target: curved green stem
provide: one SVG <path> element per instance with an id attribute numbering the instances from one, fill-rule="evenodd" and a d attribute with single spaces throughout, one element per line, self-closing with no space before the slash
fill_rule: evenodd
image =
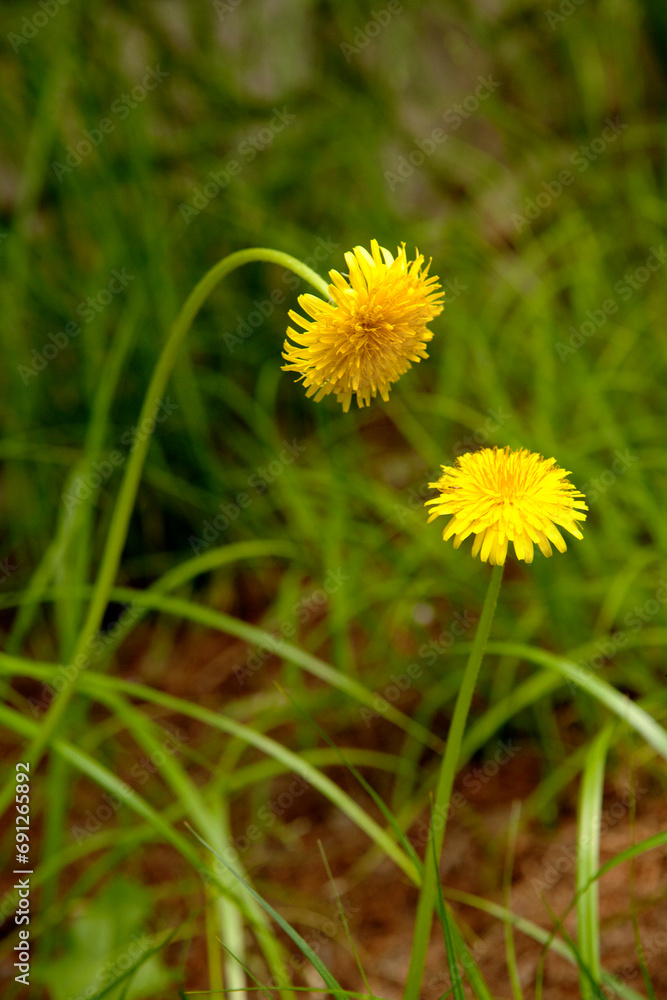
<path id="1" fill-rule="evenodd" d="M 405 987 L 404 1000 L 418 1000 L 428 944 L 439 875 L 439 863 L 445 832 L 454 780 L 456 774 L 466 722 L 484 652 L 492 623 L 503 574 L 503 566 L 494 566 L 476 634 L 466 666 L 457 698 L 440 771 L 432 814 L 430 830 L 433 847 L 427 846 L 425 857 L 423 880 L 418 904 L 410 965 Z"/>
<path id="2" fill-rule="evenodd" d="M 304 263 L 285 253 L 266 248 L 252 248 L 230 254 L 212 267 L 191 292 L 175 321 L 157 363 L 145 396 L 137 426 L 150 428 L 137 435 L 134 447 L 130 454 L 114 509 L 87 615 L 78 637 L 72 659 L 74 665 L 86 652 L 101 623 L 118 569 L 155 421 L 155 408 L 159 406 L 177 358 L 179 349 L 197 314 L 210 293 L 224 277 L 243 264 L 260 261 L 283 266 L 311 284 L 318 292 L 328 298 L 328 284 Z M 37 734 L 23 758 L 34 764 L 40 759 L 68 705 L 74 690 L 74 680 L 62 688 L 54 700 Z M 6 806 L 5 797 L 12 790 L 8 784 L 0 798 L 0 812 Z"/>

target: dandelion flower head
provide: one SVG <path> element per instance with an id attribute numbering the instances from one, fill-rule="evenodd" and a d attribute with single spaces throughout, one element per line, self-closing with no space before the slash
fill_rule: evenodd
<path id="1" fill-rule="evenodd" d="M 460 456 L 453 467 L 443 466 L 443 476 L 435 483 L 428 484 L 439 489 L 439 495 L 425 503 L 432 506 L 428 522 L 445 513 L 451 517 L 443 532 L 443 539 L 454 538 L 454 547 L 458 548 L 463 540 L 474 533 L 472 556 L 495 565 L 504 565 L 510 541 L 518 559 L 532 563 L 535 543 L 546 557 L 552 554 L 551 542 L 561 552 L 566 551 L 566 544 L 556 525 L 560 526 L 580 540 L 583 536 L 577 523 L 586 519 L 584 497 L 567 479 L 569 472 L 558 467 L 554 458 L 547 459 L 523 449 L 514 451 L 493 447 Z"/>
<path id="2" fill-rule="evenodd" d="M 394 255 L 372 240 L 370 253 L 360 245 L 344 255 L 348 268 L 348 276 L 330 270 L 329 303 L 313 294 L 300 295 L 298 301 L 308 318 L 290 310 L 289 316 L 302 330 L 288 329 L 283 354 L 287 363 L 282 369 L 299 372 L 309 397 L 315 395 L 316 402 L 333 392 L 347 413 L 354 394 L 359 406 L 368 405 L 377 392 L 387 402 L 390 386 L 415 362 L 427 357 L 426 345 L 433 335 L 426 325 L 442 311 L 443 294 L 436 276 L 428 277 L 429 265 L 417 251 L 414 261 L 408 262 L 404 243 Z"/>

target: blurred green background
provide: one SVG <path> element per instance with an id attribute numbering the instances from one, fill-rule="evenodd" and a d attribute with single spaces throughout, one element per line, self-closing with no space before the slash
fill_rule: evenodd
<path id="1" fill-rule="evenodd" d="M 659 498 L 663 493 L 664 264 L 651 273 L 644 265 L 664 237 L 661 13 L 630 1 L 549 6 L 545 3 L 404 4 L 399 12 L 352 3 L 158 3 L 151 4 L 68 3 L 51 16 L 30 4 L 3 3 L 1 226 L 2 294 L 5 552 L 19 565 L 14 582 L 27 579 L 54 531 L 65 476 L 81 449 L 95 393 L 118 337 L 128 338 L 104 447 L 111 449 L 132 428 L 152 366 L 179 305 L 203 272 L 225 253 L 247 246 L 269 245 L 344 271 L 343 252 L 374 237 L 390 248 L 403 241 L 430 256 L 448 294 L 445 312 L 436 322 L 430 361 L 406 376 L 388 405 L 345 420 L 331 399 L 315 408 L 278 368 L 288 306 L 295 307 L 294 279 L 261 265 L 246 268 L 220 286 L 195 324 L 172 386 L 175 408 L 156 435 L 128 555 L 180 554 L 220 502 L 230 503 L 255 469 L 274 456 L 271 433 L 316 442 L 288 473 L 305 507 L 314 501 L 302 480 L 345 451 L 344 495 L 358 517 L 358 536 L 345 539 L 350 566 L 403 556 L 415 571 L 427 549 L 448 576 L 441 588 L 476 586 L 478 575 L 465 559 L 436 547 L 437 525 L 426 531 L 417 512 L 405 524 L 390 515 L 428 479 L 490 418 L 489 443 L 520 445 L 557 457 L 590 496 L 595 491 L 585 542 L 557 566 L 539 563 L 528 579 L 549 593 L 543 629 L 552 637 L 589 628 L 588 600 L 597 608 L 612 576 L 644 567 L 667 533 Z M 282 491 L 284 480 L 261 496 L 225 532 L 230 541 L 278 531 L 307 546 L 319 537 Z M 633 463 L 598 492 L 590 484 L 614 464 L 616 450 L 629 451 Z M 341 494 L 320 497 L 330 520 L 324 535 L 336 539 Z M 112 499 L 118 473 L 104 481 L 99 500 L 102 522 Z M 257 301 L 270 315 L 251 328 Z M 288 295 L 284 305 L 269 301 L 276 288 Z"/>
<path id="2" fill-rule="evenodd" d="M 2 61 L 3 380 L 6 548 L 28 575 L 53 532 L 65 473 L 78 453 L 113 340 L 132 327 L 112 413 L 109 448 L 131 429 L 156 355 L 183 297 L 208 267 L 228 251 L 252 245 L 274 246 L 306 259 L 321 250 L 320 272 L 344 268 L 342 252 L 373 237 L 391 248 L 403 241 L 432 257 L 448 293 L 446 311 L 436 322 L 431 361 L 405 377 L 388 420 L 377 407 L 353 426 L 330 400 L 315 409 L 278 369 L 287 311 L 296 298 L 278 270 L 250 266 L 220 287 L 196 323 L 172 388 L 177 408 L 157 437 L 132 541 L 132 553 L 181 552 L 207 512 L 234 498 L 254 466 L 273 456 L 258 435 L 259 424 L 301 439 L 325 429 L 352 449 L 383 460 L 376 469 L 348 460 L 345 492 L 370 515 L 378 495 L 405 503 L 406 493 L 447 461 L 477 415 L 481 427 L 492 410 L 506 419 L 489 440 L 555 454 L 581 488 L 612 465 L 617 447 L 638 458 L 592 505 L 586 542 L 554 573 L 571 599 L 552 602 L 549 628 L 582 625 L 583 598 L 645 548 L 665 539 L 661 507 L 664 338 L 660 333 L 664 264 L 646 280 L 624 281 L 660 247 L 664 224 L 661 36 L 639 3 L 584 3 L 567 16 L 545 4 L 406 4 L 396 13 L 357 4 L 263 3 L 178 4 L 162 1 L 150 5 L 66 4 L 42 27 L 33 5 L 3 4 L 3 29 L 9 49 Z M 227 538 L 247 538 L 278 528 L 307 543 L 307 527 L 273 489 L 228 528 Z M 248 317 L 276 288 L 288 295 L 246 340 Z M 466 560 L 436 550 L 438 561 L 466 580 L 475 575 Z M 296 478 L 328 457 L 311 448 Z M 382 425 L 387 432 L 371 445 L 357 429 Z M 430 547 L 435 536 L 415 519 L 410 525 Z M 119 293 L 106 292 L 115 271 L 127 276 Z M 113 493 L 113 479 L 101 491 L 102 518 Z M 73 321 L 81 333 L 53 341 Z M 215 172 L 227 185 L 211 197 Z M 572 179 L 557 195 L 562 170 Z"/>
<path id="3" fill-rule="evenodd" d="M 665 417 L 666 297 L 665 104 L 667 21 L 660 0 L 446 0 L 442 2 L 267 0 L 10 3 L 0 9 L 0 157 L 1 413 L 2 595 L 27 588 L 55 535 L 89 491 L 95 506 L 51 567 L 54 583 L 92 580 L 148 379 L 174 317 L 193 285 L 220 257 L 243 247 L 266 246 L 290 252 L 326 275 L 354 245 L 405 243 L 430 257 L 447 293 L 429 355 L 393 388 L 390 402 L 345 415 L 331 397 L 315 405 L 279 366 L 288 313 L 305 287 L 277 267 L 250 265 L 219 285 L 194 323 L 162 406 L 124 556 L 120 582 L 140 587 L 205 546 L 264 539 L 288 543 L 295 558 L 243 564 L 197 581 L 203 600 L 239 618 L 277 630 L 284 621 L 297 623 L 300 644 L 375 689 L 417 657 L 433 692 L 423 719 L 454 695 L 461 657 L 431 662 L 418 652 L 466 609 L 478 613 L 489 573 L 441 540 L 439 522 L 427 527 L 422 504 L 442 464 L 481 444 L 523 446 L 558 460 L 589 499 L 584 541 L 530 567 L 510 559 L 494 634 L 562 652 L 586 645 L 588 658 L 616 631 L 632 636 L 665 624 L 658 592 L 667 550 Z M 42 660 L 67 657 L 86 605 L 79 593 L 41 606 L 27 636 L 14 634 L 13 648 Z M 629 694 L 651 696 L 665 683 L 663 652 L 647 641 L 628 657 L 617 648 L 595 667 Z M 217 703 L 267 687 L 266 671 L 251 671 L 241 691 L 234 670 L 248 662 L 237 649 L 208 683 L 192 671 L 180 693 Z M 542 748 L 542 774 L 563 761 L 570 746 L 548 704 L 512 720 Z M 133 650 L 150 682 L 159 684 L 183 636 L 174 622 L 162 625 Z M 481 706 L 510 692 L 524 668 L 505 658 L 480 679 Z M 335 695 L 317 705 L 319 722 L 334 739 L 359 717 Z M 584 699 L 571 721 L 578 741 L 597 730 L 601 710 Z M 327 608 L 300 613 L 333 573 Z M 73 472 L 86 447 L 97 456 L 97 477 Z M 301 730 L 288 738 L 305 748 L 317 738 Z M 17 621 L 8 609 L 2 619 L 5 636 Z M 115 750 L 96 748 L 111 767 Z"/>

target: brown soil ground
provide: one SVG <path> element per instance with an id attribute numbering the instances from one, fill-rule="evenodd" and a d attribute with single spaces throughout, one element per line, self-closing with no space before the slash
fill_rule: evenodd
<path id="1" fill-rule="evenodd" d="M 345 817 L 322 815 L 319 803 L 310 814 L 304 801 L 293 821 L 296 839 L 289 845 L 274 845 L 255 877 L 288 919 L 292 920 L 345 987 L 363 989 L 318 848 L 320 840 L 329 861 L 361 961 L 375 995 L 399 1000 L 408 969 L 417 892 L 387 859 L 360 879 L 346 877 L 369 847 L 366 838 Z M 600 906 L 603 966 L 643 995 L 644 991 L 632 926 L 632 902 L 634 898 L 645 958 L 657 997 L 667 997 L 667 865 L 663 849 L 655 849 L 635 860 L 633 877 L 629 863 L 614 869 L 600 881 Z M 518 837 L 510 904 L 515 913 L 550 931 L 555 925 L 546 904 L 562 919 L 574 897 L 574 853 L 577 828 L 573 817 L 565 817 L 552 832 L 535 823 Z M 503 904 L 502 871 L 510 804 L 489 782 L 485 801 L 476 803 L 473 824 L 454 816 L 448 825 L 441 872 L 443 886 Z M 496 1000 L 513 997 L 506 967 L 504 923 L 474 908 L 453 902 L 462 929 L 467 928 L 469 945 Z M 576 967 L 551 954 L 544 963 L 543 1000 L 560 1000 L 580 996 Z M 442 932 L 438 924 L 433 932 L 423 993 L 427 1000 L 436 1000 L 450 987 Z M 543 948 L 519 930 L 514 935 L 520 980 L 526 999 L 532 998 Z M 602 835 L 601 858 L 603 863 L 634 841 L 627 809 L 617 820 L 611 810 L 620 798 L 612 793 L 607 813 L 609 829 Z M 663 830 L 667 817 L 667 803 L 649 796 L 638 801 L 634 840 L 640 840 Z M 521 795 L 523 763 L 516 762 L 517 775 L 506 775 L 506 787 Z M 576 922 L 573 911 L 563 921 L 570 934 L 575 932 Z M 300 910 L 311 911 L 310 927 L 298 923 Z M 275 884 L 286 887 L 283 907 L 275 894 Z M 320 914 L 320 932 L 316 928 L 312 913 Z"/>
<path id="2" fill-rule="evenodd" d="M 308 790 L 285 812 L 281 837 L 270 835 L 243 858 L 261 892 L 307 940 L 344 987 L 364 990 L 321 856 L 319 844 L 327 857 L 361 963 L 375 995 L 393 1000 L 401 997 L 409 963 L 417 892 L 390 860 L 370 861 L 368 839 L 347 818 L 334 811 L 314 790 Z M 446 889 L 474 894 L 501 905 L 508 822 L 513 799 L 525 800 L 539 785 L 541 768 L 539 751 L 523 739 L 520 751 L 478 789 L 466 782 L 466 774 L 481 772 L 475 762 L 460 776 L 456 787 L 469 802 L 449 820 L 441 869 L 442 882 Z M 647 966 L 657 997 L 667 997 L 667 860 L 664 849 L 656 849 L 613 870 L 600 880 L 600 911 L 603 966 L 643 996 L 645 992 L 637 956 L 632 919 L 634 905 Z M 574 897 L 577 782 L 569 787 L 552 828 L 533 820 L 518 836 L 510 897 L 512 911 L 551 932 L 554 912 L 570 934 L 576 934 L 576 917 L 570 909 Z M 601 842 L 602 864 L 635 842 L 664 830 L 667 822 L 667 802 L 648 774 L 635 774 L 636 816 L 628 806 L 629 775 L 618 775 L 606 785 Z M 498 919 L 452 899 L 452 905 L 495 1000 L 513 997 L 507 972 L 504 924 Z M 534 998 L 539 966 L 543 965 L 543 1000 L 561 1000 L 580 996 L 577 968 L 557 955 L 544 956 L 542 946 L 518 930 L 514 936 L 520 980 L 526 1000 Z M 450 987 L 442 930 L 434 925 L 423 989 L 424 1000 L 438 1000 Z M 347 729 L 336 737 L 340 746 L 361 746 L 399 752 L 402 736 L 379 719 L 376 724 Z M 219 649 L 217 636 L 202 659 L 208 662 L 206 685 L 223 693 L 230 682 L 230 663 L 239 659 L 236 644 Z M 342 766 L 327 772 L 380 821 L 378 812 L 354 779 Z M 175 663 L 165 685 L 183 695 L 192 684 L 192 672 L 182 673 Z M 564 738 L 574 750 L 578 738 L 570 715 L 563 723 Z M 301 983 L 315 987 L 319 978 L 304 965 Z M 236 833 L 242 832 L 252 817 L 243 810 L 237 817 Z M 291 777 L 274 781 L 272 799 L 288 787 Z M 257 685 L 265 690 L 271 674 L 269 663 Z M 370 771 L 367 776 L 381 792 L 383 778 Z M 408 712 L 415 706 L 408 697 L 399 707 Z M 294 945 L 287 941 L 290 954 L 297 955 Z M 410 831 L 413 841 L 419 822 Z"/>
<path id="3" fill-rule="evenodd" d="M 243 863 L 263 895 L 298 929 L 345 988 L 364 990 L 320 853 L 320 843 L 331 868 L 360 960 L 374 994 L 392 1000 L 401 996 L 408 970 L 417 893 L 395 864 L 369 854 L 369 839 L 309 786 L 290 805 L 273 828 L 244 854 Z M 472 893 L 501 905 L 508 822 L 513 799 L 525 800 L 540 783 L 540 754 L 524 739 L 520 751 L 475 790 L 466 780 L 475 762 L 459 777 L 456 787 L 468 800 L 448 821 L 441 871 L 445 891 Z M 667 997 L 667 866 L 664 849 L 655 849 L 613 871 L 599 882 L 603 966 L 645 996 L 632 925 L 633 899 L 648 967 L 657 997 Z M 571 934 L 576 928 L 574 912 L 568 912 L 574 893 L 576 783 L 572 783 L 551 829 L 533 820 L 520 833 L 516 848 L 511 899 L 513 912 L 551 931 L 555 925 L 549 906 Z M 229 665 L 238 660 L 240 643 L 198 633 L 178 641 L 176 650 L 161 667 L 140 653 L 141 642 L 128 651 L 123 674 L 224 711 L 225 701 L 240 694 Z M 169 894 L 169 887 L 179 886 L 180 895 L 160 906 L 169 927 L 195 917 L 196 934 L 184 933 L 165 949 L 167 961 L 187 969 L 182 986 L 189 991 L 208 989 L 201 881 L 169 847 L 156 845 L 121 864 L 123 871 Z M 641 771 L 634 778 L 638 790 L 635 822 L 623 800 L 627 779 L 610 779 L 606 791 L 601 853 L 603 863 L 634 842 L 662 831 L 667 823 L 667 803 L 649 774 Z M 506 966 L 503 922 L 455 899 L 451 906 L 496 1000 L 513 997 Z M 543 1000 L 566 1000 L 580 995 L 576 968 L 565 960 L 551 954 L 544 959 Z M 347 729 L 336 737 L 340 746 L 365 746 L 400 752 L 401 736 L 381 719 L 374 725 Z M 434 926 L 423 990 L 424 1000 L 436 1000 L 450 989 L 441 927 Z M 535 997 L 535 982 L 544 955 L 541 946 L 517 929 L 514 936 L 519 972 L 525 1000 Z M 188 733 L 187 747 L 210 757 L 211 732 L 183 717 L 160 720 Z M 342 767 L 327 772 L 379 820 L 377 811 L 351 774 Z M 97 802 L 99 791 L 82 780 L 70 822 Z M 249 802 L 240 802 L 232 821 L 236 837 L 253 821 Z M 393 779 L 369 770 L 365 775 L 388 798 Z M 271 789 L 272 801 L 288 788 L 295 776 L 276 778 Z M 304 965 L 296 981 L 316 988 L 318 978 Z M 63 877 L 65 886 L 81 873 L 74 864 Z M 268 663 L 260 683 L 265 691 L 272 672 Z M 128 767 L 136 758 L 136 748 L 128 747 Z M 300 968 L 293 943 L 285 942 Z M 0 974 L 8 973 L 6 951 Z M 189 899 L 181 890 L 191 885 Z M 411 702 L 399 706 L 409 712 Z M 284 737 L 292 743 L 292 729 Z"/>

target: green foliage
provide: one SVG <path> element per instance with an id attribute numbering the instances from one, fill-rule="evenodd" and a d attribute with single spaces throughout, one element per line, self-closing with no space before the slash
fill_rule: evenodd
<path id="1" fill-rule="evenodd" d="M 55 1000 L 68 1000 L 70 996 L 107 997 L 111 1000 L 138 1000 L 153 996 L 167 985 L 169 976 L 150 938 L 145 931 L 146 920 L 153 907 L 152 892 L 135 880 L 117 877 L 107 884 L 94 898 L 83 903 L 78 914 L 73 918 L 67 939 L 65 955 L 49 963 L 48 969 L 36 970 L 37 974 L 49 988 Z"/>
<path id="2" fill-rule="evenodd" d="M 273 921 L 300 946 L 305 939 L 278 912 L 278 885 L 253 885 L 254 847 L 232 865 L 240 884 L 210 866 L 182 819 L 224 860 L 247 809 L 254 814 L 280 776 L 295 772 L 367 835 L 366 872 L 388 857 L 416 887 L 421 877 L 406 835 L 427 807 L 489 578 L 485 568 L 441 541 L 438 523 L 426 527 L 423 503 L 441 464 L 480 444 L 520 445 L 557 459 L 589 500 L 583 541 L 529 567 L 510 559 L 459 759 L 448 762 L 451 782 L 494 738 L 510 733 L 540 748 L 541 774 L 520 816 L 553 820 L 581 774 L 580 835 L 601 816 L 605 776 L 628 761 L 628 733 L 655 779 L 664 783 L 666 603 L 665 312 L 665 15 L 657 0 L 562 4 L 546 0 L 405 2 L 389 17 L 356 0 L 193 4 L 46 0 L 44 18 L 33 3 L 12 0 L 0 10 L 3 165 L 0 178 L 0 387 L 2 676 L 7 703 L 0 712 L 14 760 L 41 741 L 49 768 L 34 775 L 33 816 L 46 831 L 36 882 L 41 891 L 35 966 L 55 1000 L 77 995 L 126 943 L 133 927 L 172 930 L 179 923 L 135 866 L 159 844 L 181 865 L 165 892 L 207 904 L 207 974 L 211 990 L 282 978 L 286 950 Z M 332 398 L 315 405 L 279 364 L 288 314 L 307 287 L 277 263 L 248 265 L 216 287 L 193 322 L 165 390 L 150 404 L 155 433 L 137 427 L 146 389 L 179 308 L 204 274 L 226 254 L 251 246 L 271 246 L 305 260 L 322 275 L 345 268 L 343 252 L 372 238 L 427 254 L 447 293 L 429 352 L 392 390 L 390 402 L 344 415 Z M 453 970 L 457 959 L 479 997 L 486 989 L 452 904 L 470 904 L 580 966 L 583 993 L 636 995 L 602 968 L 597 893 L 601 864 L 597 842 L 588 838 L 578 857 L 575 905 L 581 925 L 572 943 L 555 917 L 552 934 L 489 900 L 442 891 L 439 908 Z M 89 794 L 123 796 L 124 783 L 132 789 L 112 819 L 81 842 L 73 840 L 71 810 L 85 812 Z M 142 785 L 131 768 L 162 750 L 156 712 L 198 727 Z M 44 711 L 85 635 L 92 595 L 104 617 L 63 709 Z M 223 637 L 231 668 L 222 682 L 203 654 L 174 695 L 169 672 L 202 643 Z M 165 959 L 153 955 L 112 995 L 147 996 L 165 987 Z M 148 451 L 136 498 L 127 491 L 127 527 L 113 516 L 136 441 Z M 604 861 L 604 873 L 666 843 L 658 833 Z M 123 550 L 119 572 L 94 590 L 109 537 Z M 343 760 L 364 773 L 355 798 L 327 773 Z M 182 986 L 186 959 L 169 954 L 170 976 Z M 304 725 L 273 679 L 317 724 Z M 376 726 L 391 728 L 388 744 L 370 745 Z M 511 937 L 507 938 L 514 993 L 520 993 Z M 563 735 L 562 718 L 576 733 L 574 744 Z"/>

